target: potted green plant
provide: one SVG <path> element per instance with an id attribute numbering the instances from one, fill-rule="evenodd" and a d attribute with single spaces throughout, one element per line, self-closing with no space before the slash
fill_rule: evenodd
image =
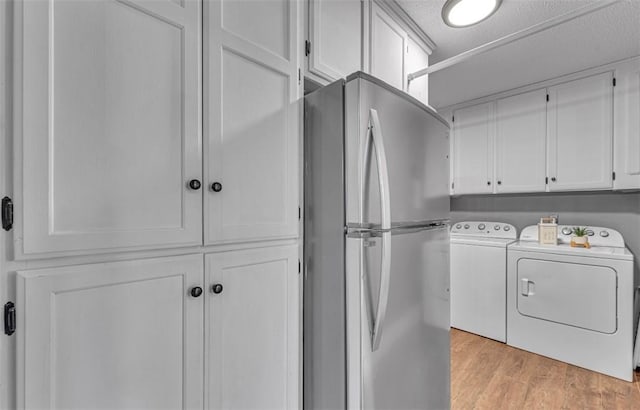
<path id="1" fill-rule="evenodd" d="M 583 246 L 588 244 L 588 237 L 587 228 L 585 227 L 574 227 L 572 230 L 572 240 L 576 245 L 580 245 Z"/>

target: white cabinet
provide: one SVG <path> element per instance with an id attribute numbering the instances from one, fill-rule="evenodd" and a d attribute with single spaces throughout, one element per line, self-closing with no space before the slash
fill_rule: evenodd
<path id="1" fill-rule="evenodd" d="M 458 194 L 477 194 L 493 192 L 493 159 L 495 102 L 491 102 L 456 110 L 453 115 L 453 193 Z"/>
<path id="2" fill-rule="evenodd" d="M 635 59 L 620 66 L 615 72 L 616 84 L 614 91 L 614 124 L 614 166 L 615 178 L 613 183 L 615 189 L 623 190 L 628 189 L 640 189 L 640 59 Z"/>
<path id="3" fill-rule="evenodd" d="M 408 38 L 408 50 L 406 56 L 406 74 L 412 73 L 425 68 L 428 66 L 430 51 L 419 42 L 410 36 Z M 414 97 L 425 104 L 428 104 L 428 76 L 426 75 L 408 82 L 407 83 L 407 92 Z"/>
<path id="4" fill-rule="evenodd" d="M 309 0 L 308 5 L 308 48 L 307 71 L 329 82 L 346 76 L 362 69 L 362 0 Z"/>
<path id="5" fill-rule="evenodd" d="M 302 129 L 302 82 L 299 77 L 298 0 L 253 1 L 145 0 L 44 1 L 13 1 L 16 49 L 14 119 L 16 228 L 14 236 L 17 259 L 42 259 L 13 261 L 2 253 L 0 263 L 8 262 L 17 271 L 16 367 L 2 369 L 1 380 L 16 380 L 17 401 L 10 408 L 107 408 L 112 409 L 299 408 L 299 285 L 298 266 L 299 140 Z M 212 283 L 224 283 L 224 293 L 213 293 Z M 290 246 L 265 247 L 271 239 Z M 10 357 L 4 343 L 1 357 Z M 160 257 L 190 252 L 195 255 Z"/>
<path id="6" fill-rule="evenodd" d="M 299 163 L 298 141 L 301 133 L 301 86 L 298 79 L 297 1 L 283 0 L 266 2 L 220 1 L 205 2 L 204 69 L 202 58 L 202 3 L 198 1 L 134 0 L 125 2 L 103 0 L 83 2 L 16 1 L 17 45 L 15 124 L 16 254 L 20 257 L 44 257 L 199 245 L 212 244 L 297 237 Z"/>
<path id="7" fill-rule="evenodd" d="M 267 2 L 222 0 L 205 3 L 205 89 L 204 130 L 205 172 L 204 193 L 205 244 L 296 237 L 298 228 L 298 142 L 301 131 L 301 86 L 298 80 L 297 15 L 298 1 L 280 0 Z"/>
<path id="8" fill-rule="evenodd" d="M 370 40 L 370 72 L 374 76 L 401 90 L 405 90 L 405 55 L 407 51 L 408 36 L 405 30 L 384 10 L 375 2 L 371 1 Z"/>
<path id="9" fill-rule="evenodd" d="M 323 85 L 338 79 L 343 78 L 356 71 L 363 70 L 404 91 L 426 104 L 428 100 L 428 82 L 426 76 L 421 77 L 408 84 L 407 75 L 428 66 L 428 58 L 431 53 L 428 39 L 414 23 L 408 21 L 409 17 L 394 3 L 372 0 L 307 0 L 307 35 L 305 45 L 306 58 L 305 77 Z"/>
<path id="10" fill-rule="evenodd" d="M 208 305 L 206 311 L 207 336 L 206 409 L 300 409 L 298 389 L 300 344 L 299 329 L 299 282 L 297 245 L 284 247 L 267 248 L 206 255 Z"/>
<path id="11" fill-rule="evenodd" d="M 613 83 L 612 71 L 565 83 L 549 88 L 548 119 L 547 137 L 548 141 L 548 174 L 550 191 L 559 191 L 605 189 L 612 189 Z"/>
<path id="12" fill-rule="evenodd" d="M 298 245 L 285 246 L 216 253 L 205 256 L 206 274 L 203 274 L 203 255 L 193 255 L 23 271 L 17 273 L 17 330 L 18 408 L 30 409 L 87 408 L 130 409 L 134 408 L 235 409 L 260 408 L 299 409 L 299 358 L 300 350 Z"/>
<path id="13" fill-rule="evenodd" d="M 202 234 L 201 191 L 189 189 L 189 180 L 201 180 L 201 159 L 199 127 L 199 67 L 200 7 L 198 2 L 149 1 L 133 0 L 127 2 L 105 1 L 15 1 L 15 94 L 14 98 L 16 218 L 16 255 L 132 249 L 138 247 L 162 247 L 200 244 Z"/>
<path id="14" fill-rule="evenodd" d="M 640 100 L 638 88 L 640 81 L 639 69 L 637 65 L 629 64 L 619 70 L 624 83 L 616 97 L 616 171 L 620 173 L 619 181 L 613 186 L 613 137 L 614 127 L 613 82 L 613 71 L 602 72 L 583 78 L 543 88 L 459 109 L 454 111 L 452 158 L 452 194 L 504 193 L 620 189 L 634 189 L 640 187 L 640 151 L 638 111 Z"/>
<path id="15" fill-rule="evenodd" d="M 153 409 L 197 409 L 203 406 L 203 297 L 192 297 L 192 289 L 203 286 L 202 255 L 186 256 L 36 270 L 17 272 L 17 302 L 18 322 L 17 337 L 17 409 L 86 409 L 93 408 L 126 409 L 140 408 Z"/>
<path id="16" fill-rule="evenodd" d="M 496 139 L 495 162 L 496 166 L 495 189 L 496 193 L 534 192 L 543 192 L 546 187 L 545 179 L 546 175 L 546 89 L 541 89 L 498 100 L 496 104 Z"/>

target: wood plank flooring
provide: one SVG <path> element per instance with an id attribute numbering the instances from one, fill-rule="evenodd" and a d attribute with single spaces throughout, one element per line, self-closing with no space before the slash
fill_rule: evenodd
<path id="1" fill-rule="evenodd" d="M 640 409 L 640 372 L 634 372 L 634 383 L 627 382 L 508 346 L 504 344 L 452 328 L 451 336 L 451 408 L 455 410 L 480 409 Z"/>

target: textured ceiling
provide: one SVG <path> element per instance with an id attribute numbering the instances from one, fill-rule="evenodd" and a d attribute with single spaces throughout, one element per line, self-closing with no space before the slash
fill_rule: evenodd
<path id="1" fill-rule="evenodd" d="M 429 82 L 430 90 L 430 103 L 436 107 L 443 107 L 526 85 L 630 57 L 640 55 L 640 0 L 627 0 L 616 4 L 476 57 L 431 75 Z M 445 0 L 396 0 L 435 43 L 437 47 L 430 59 L 431 64 L 494 40 L 594 2 L 593 0 L 504 0 L 499 10 L 487 20 L 475 26 L 459 29 L 450 28 L 442 22 L 440 15 Z"/>

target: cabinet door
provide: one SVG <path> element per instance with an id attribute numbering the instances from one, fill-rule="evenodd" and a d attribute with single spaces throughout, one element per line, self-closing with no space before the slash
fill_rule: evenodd
<path id="1" fill-rule="evenodd" d="M 308 57 L 308 70 L 326 80 L 331 81 L 344 77 L 353 72 L 361 70 L 362 64 L 362 2 L 358 0 L 309 0 L 309 40 L 311 44 L 310 53 Z"/>
<path id="2" fill-rule="evenodd" d="M 190 190 L 188 181 L 202 178 L 199 127 L 199 37 L 200 5 L 195 1 L 176 2 L 169 0 L 145 1 L 15 1 L 15 32 L 17 37 L 15 121 L 17 213 L 16 252 L 20 254 L 53 253 L 77 253 L 137 247 L 160 247 L 201 244 L 201 190 Z"/>
<path id="3" fill-rule="evenodd" d="M 615 174 L 614 189 L 640 189 L 640 58 L 622 65 L 616 72 L 616 86 L 614 90 L 615 97 L 614 106 L 615 123 L 614 132 L 614 168 Z"/>
<path id="4" fill-rule="evenodd" d="M 230 252 L 208 255 L 206 260 L 207 278 L 207 350 L 208 354 L 206 409 L 300 409 L 299 384 L 299 348 L 300 344 L 298 251 L 297 244 L 292 246 Z M 218 293 L 214 293 L 215 286 L 221 286 Z"/>
<path id="5" fill-rule="evenodd" d="M 453 138 L 454 184 L 453 190 L 455 194 L 470 194 L 489 193 L 493 192 L 492 182 L 493 178 L 493 143 L 495 102 L 491 102 L 460 109 L 455 111 L 453 125 L 454 134 Z"/>
<path id="6" fill-rule="evenodd" d="M 408 51 L 406 55 L 406 74 L 412 73 L 425 68 L 428 66 L 428 60 L 430 52 L 418 42 L 409 36 L 408 41 Z M 425 104 L 428 104 L 428 76 L 425 75 L 414 80 L 407 84 L 407 92 L 414 97 Z"/>
<path id="7" fill-rule="evenodd" d="M 301 86 L 298 81 L 297 23 L 297 0 L 249 1 L 223 0 L 206 2 L 205 51 L 205 105 L 204 131 L 207 156 L 205 160 L 205 243 L 233 242 L 297 236 L 299 163 L 298 143 L 301 133 Z"/>
<path id="8" fill-rule="evenodd" d="M 407 34 L 383 9 L 374 2 L 371 2 L 371 20 L 370 57 L 371 61 L 370 66 L 371 74 L 376 77 L 401 90 L 405 90 L 404 84 L 405 80 L 405 73 L 404 66 L 407 43 Z"/>
<path id="9" fill-rule="evenodd" d="M 202 409 L 203 390 L 203 297 L 195 298 L 190 295 L 192 287 L 203 286 L 203 261 L 201 255 L 186 256 L 17 272 L 17 298 L 18 326 L 17 333 L 18 409 Z"/>
<path id="10" fill-rule="evenodd" d="M 612 143 L 613 125 L 612 121 L 613 101 L 612 72 L 602 74 L 566 83 L 549 88 L 548 118 L 549 190 L 556 191 L 603 189 L 612 188 Z"/>
<path id="11" fill-rule="evenodd" d="M 546 175 L 546 88 L 498 100 L 496 106 L 496 184 L 495 188 L 497 193 L 522 192 L 544 192 L 546 187 L 545 179 Z"/>

